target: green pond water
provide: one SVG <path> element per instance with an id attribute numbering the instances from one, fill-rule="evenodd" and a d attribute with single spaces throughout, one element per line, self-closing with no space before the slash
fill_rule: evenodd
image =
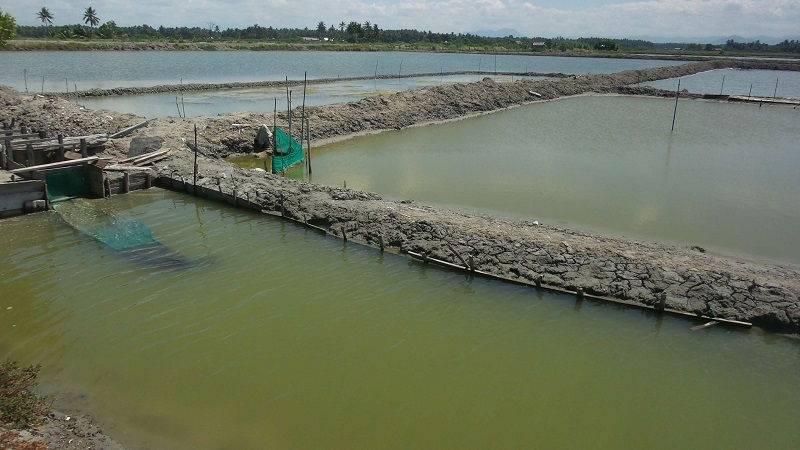
<path id="1" fill-rule="evenodd" d="M 130 258 L 71 228 L 53 212 L 0 220 L 0 357 L 43 364 L 42 391 L 57 394 L 56 406 L 91 414 L 100 420 L 104 430 L 132 448 L 688 448 L 795 448 L 800 439 L 800 342 L 773 335 L 721 328 L 690 331 L 695 322 L 597 302 L 469 277 L 328 237 L 277 219 L 156 189 L 91 202 L 105 214 L 144 224 L 159 243 L 194 263 L 183 269 L 162 270 Z"/>
<path id="2" fill-rule="evenodd" d="M 635 238 L 698 246 L 761 258 L 800 263 L 800 110 L 696 101 L 680 101 L 674 133 L 670 133 L 674 102 L 666 99 L 596 96 L 577 97 L 530 105 L 466 120 L 375 135 L 312 149 L 313 182 L 377 192 L 396 199 L 406 199 L 470 210 L 519 217 L 541 222 L 602 231 Z M 296 167 L 288 176 L 303 178 L 303 167 Z M 244 159 L 235 162 L 261 167 L 262 162 Z"/>

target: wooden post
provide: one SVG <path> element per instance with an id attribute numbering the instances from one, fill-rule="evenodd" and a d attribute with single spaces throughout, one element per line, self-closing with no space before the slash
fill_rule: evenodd
<path id="1" fill-rule="evenodd" d="M 12 141 L 8 137 L 4 142 L 6 156 L 7 164 L 9 163 L 7 162 L 14 162 L 14 156 L 12 148 Z"/>
<path id="2" fill-rule="evenodd" d="M 377 91 L 377 74 L 379 61 L 379 57 L 377 60 L 376 58 L 376 62 L 374 74 L 374 90 Z"/>
<path id="3" fill-rule="evenodd" d="M 748 99 L 752 98 L 751 97 L 752 89 L 753 85 L 751 82 L 748 94 Z"/>
<path id="4" fill-rule="evenodd" d="M 193 176 L 193 195 L 197 195 L 197 186 L 198 164 L 198 146 L 197 131 L 197 127 L 194 123 L 194 153 Z"/>
<path id="5" fill-rule="evenodd" d="M 680 89 L 680 83 L 681 79 L 679 77 L 675 98 L 675 102 L 673 115 L 671 131 L 674 131 L 675 122 L 677 110 L 678 100 Z"/>
<path id="6" fill-rule="evenodd" d="M 301 117 L 300 140 L 301 148 L 304 134 L 305 116 L 305 103 L 306 99 L 307 77 L 307 72 L 304 72 L 303 94 L 301 110 Z"/>
<path id="7" fill-rule="evenodd" d="M 535 284 L 537 288 L 541 288 L 542 286 L 543 276 L 541 275 L 537 275 L 534 280 Z"/>
<path id="8" fill-rule="evenodd" d="M 103 173 L 103 181 L 104 191 L 103 189 L 104 194 L 103 196 L 104 198 L 112 196 L 111 195 L 111 186 L 110 181 L 107 177 L 104 171 Z"/>
<path id="9" fill-rule="evenodd" d="M 185 107 L 184 96 L 183 89 L 182 76 L 180 79 L 181 103 L 183 118 L 186 118 Z"/>
<path id="10" fill-rule="evenodd" d="M 41 92 L 42 93 L 44 93 L 45 75 L 43 73 L 42 77 Z"/>
<path id="11" fill-rule="evenodd" d="M 64 136 L 60 132 L 57 136 L 59 147 L 57 154 L 58 156 L 58 160 L 61 161 L 65 160 L 65 149 L 63 145 L 64 141 Z"/>
<path id="12" fill-rule="evenodd" d="M 667 297 L 666 292 L 661 292 L 658 301 L 656 305 L 656 310 L 660 312 L 664 311 L 666 305 L 666 301 Z"/>
<path id="13" fill-rule="evenodd" d="M 721 84 L 720 95 L 722 95 L 724 86 L 725 76 L 726 75 L 723 75 Z"/>
<path id="14" fill-rule="evenodd" d="M 80 141 L 80 150 L 82 157 L 83 158 L 84 158 L 88 157 L 88 153 L 87 142 L 85 138 L 81 138 Z"/>
<path id="15" fill-rule="evenodd" d="M 24 72 L 24 81 L 25 91 L 27 95 L 28 93 L 27 74 L 27 69 L 24 69 L 23 74 Z"/>
<path id="16" fill-rule="evenodd" d="M 379 234 L 378 239 L 379 247 L 382 252 L 383 252 L 385 248 L 384 241 L 382 234 Z"/>
<path id="17" fill-rule="evenodd" d="M 471 255 L 469 255 L 468 258 L 468 264 L 467 264 L 470 271 L 473 272 L 475 271 L 474 257 Z"/>
<path id="18" fill-rule="evenodd" d="M 310 122 L 307 118 L 306 121 L 307 144 L 308 152 L 308 168 L 309 180 L 310 182 L 310 177 L 312 173 L 311 156 L 311 147 L 312 149 L 311 143 L 310 126 Z"/>
<path id="19" fill-rule="evenodd" d="M 122 193 L 128 193 L 130 190 L 130 174 L 128 171 L 124 171 L 126 172 L 123 172 L 123 178 Z"/>
<path id="20" fill-rule="evenodd" d="M 26 145 L 26 161 L 27 159 L 26 165 L 31 166 L 35 165 L 33 147 L 34 146 L 30 143 Z"/>
<path id="21" fill-rule="evenodd" d="M 580 298 L 582 299 L 585 295 L 584 289 L 581 287 L 577 287 L 576 290 L 576 295 Z"/>
<path id="22" fill-rule="evenodd" d="M 773 97 L 774 100 L 776 98 L 777 90 L 778 86 L 779 78 L 776 77 L 776 81 Z"/>
<path id="23" fill-rule="evenodd" d="M 152 187 L 152 174 L 148 171 L 149 172 L 145 172 L 145 189 L 148 189 Z"/>
<path id="24" fill-rule="evenodd" d="M 180 107 L 178 101 L 178 97 L 176 96 L 175 100 L 177 112 L 178 112 L 178 117 L 181 118 L 182 118 Z"/>
<path id="25" fill-rule="evenodd" d="M 398 76 L 398 84 L 400 84 L 400 80 L 401 76 L 402 68 L 403 59 L 402 58 L 399 65 Z"/>
<path id="26" fill-rule="evenodd" d="M 346 243 L 347 240 L 347 237 L 345 227 L 343 223 L 342 226 L 341 230 L 343 239 Z"/>

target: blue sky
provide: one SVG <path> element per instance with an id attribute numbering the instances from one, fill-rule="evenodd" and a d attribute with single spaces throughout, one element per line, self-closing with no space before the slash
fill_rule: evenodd
<path id="1" fill-rule="evenodd" d="M 512 28 L 525 35 L 538 36 L 601 36 L 621 37 L 638 35 L 696 37 L 736 35 L 749 36 L 765 35 L 776 36 L 800 34 L 800 0 L 569 0 L 563 1 L 541 0 L 185 0 L 178 1 L 166 0 L 4 0 L 0 7 L 15 16 L 20 24 L 36 24 L 35 12 L 42 6 L 46 6 L 55 14 L 55 24 L 79 23 L 84 7 L 92 5 L 102 21 L 113 20 L 120 25 L 134 24 L 204 26 L 212 21 L 222 27 L 251 25 L 312 27 L 320 20 L 327 24 L 353 20 L 377 22 L 383 28 L 413 28 L 445 32 L 463 32 L 489 29 Z"/>

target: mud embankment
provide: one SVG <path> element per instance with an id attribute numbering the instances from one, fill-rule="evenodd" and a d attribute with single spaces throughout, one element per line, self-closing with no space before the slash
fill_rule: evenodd
<path id="1" fill-rule="evenodd" d="M 160 85 L 145 87 L 124 87 L 104 89 L 89 89 L 70 92 L 68 97 L 97 97 L 127 95 L 154 94 L 172 92 L 186 92 L 231 89 L 262 88 L 278 88 L 302 86 L 304 82 L 302 79 L 291 79 L 287 80 L 271 80 L 247 82 L 212 83 L 193 83 Z M 461 71 L 452 72 L 396 74 L 383 74 L 367 76 L 326 78 L 308 79 L 308 85 L 328 84 L 340 82 L 386 79 L 429 77 L 437 77 L 465 75 L 503 76 L 565 78 L 573 75 L 561 73 L 515 72 Z M 44 93 L 44 95 L 66 96 L 66 94 L 59 92 Z"/>

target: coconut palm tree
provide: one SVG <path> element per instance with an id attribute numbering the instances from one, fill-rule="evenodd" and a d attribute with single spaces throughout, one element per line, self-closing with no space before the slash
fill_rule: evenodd
<path id="1" fill-rule="evenodd" d="M 43 7 L 37 12 L 37 17 L 41 20 L 44 25 L 52 25 L 53 20 L 53 16 L 49 9 L 45 7 Z"/>
<path id="2" fill-rule="evenodd" d="M 100 20 L 95 11 L 91 6 L 86 8 L 83 18 L 84 22 L 92 27 L 92 28 L 98 24 L 99 24 Z"/>

